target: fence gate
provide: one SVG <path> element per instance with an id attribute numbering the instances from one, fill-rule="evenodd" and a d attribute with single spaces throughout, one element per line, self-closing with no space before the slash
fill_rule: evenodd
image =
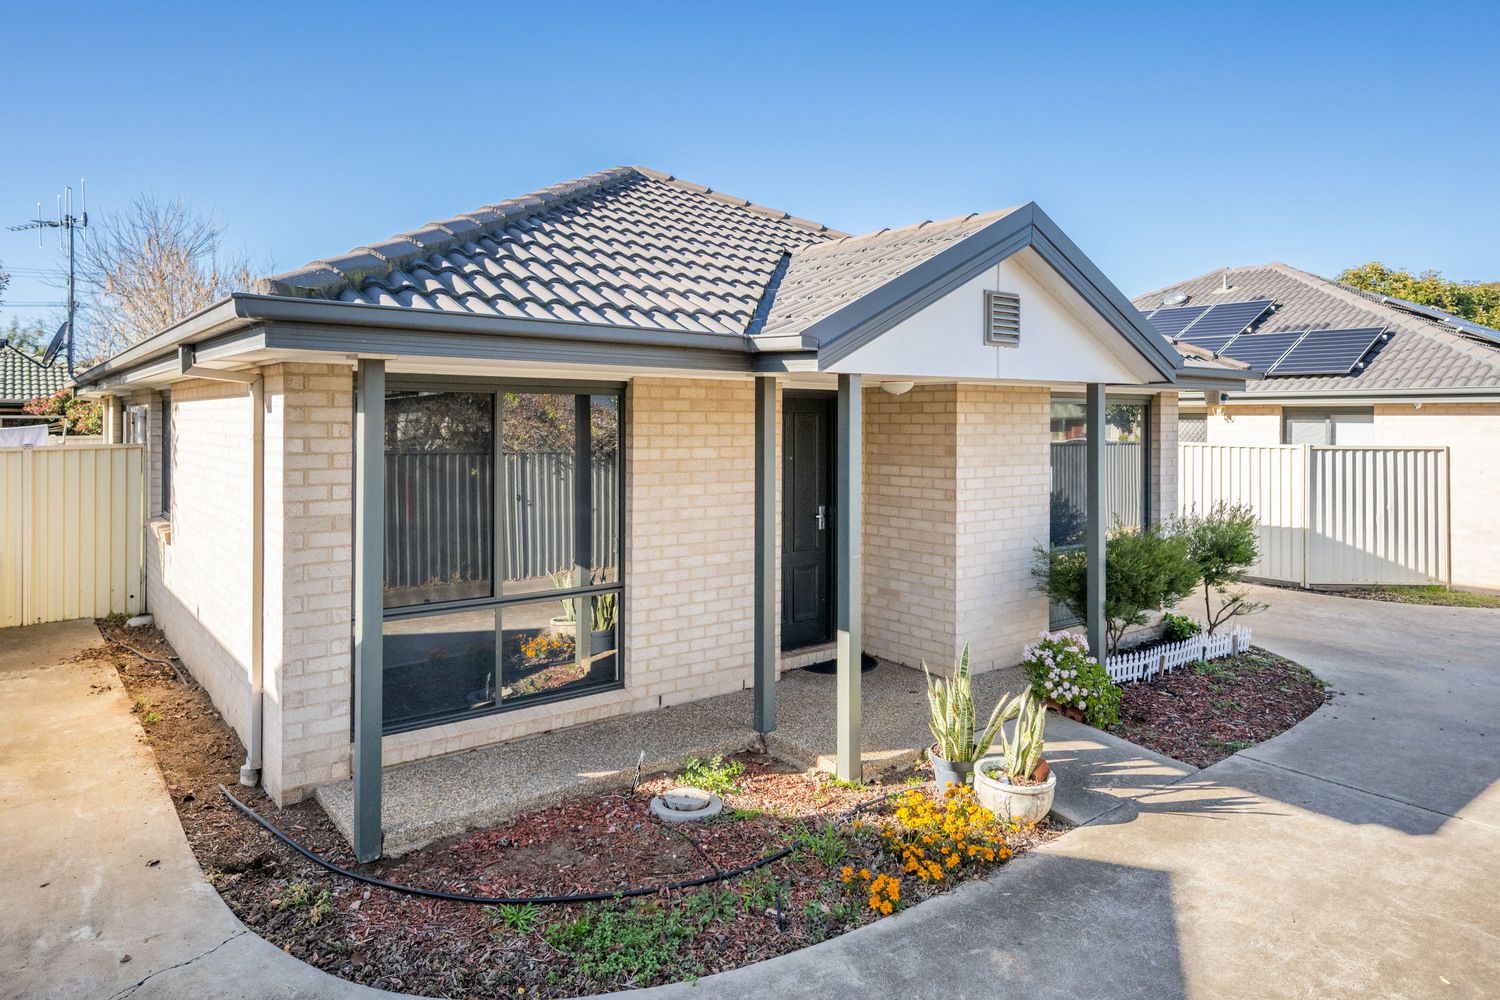
<path id="1" fill-rule="evenodd" d="M 1305 586 L 1445 584 L 1451 581 L 1448 448 L 1432 447 L 1180 444 L 1179 448 L 1180 508 L 1204 510 L 1220 501 L 1249 504 L 1259 517 L 1260 559 L 1249 575 L 1256 578 Z"/>
<path id="2" fill-rule="evenodd" d="M 0 449 L 0 627 L 103 616 L 112 612 L 139 613 L 144 605 L 143 547 L 144 505 L 143 449 L 140 445 L 99 445 Z"/>

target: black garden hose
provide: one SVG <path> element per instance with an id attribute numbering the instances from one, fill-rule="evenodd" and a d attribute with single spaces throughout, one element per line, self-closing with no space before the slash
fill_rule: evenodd
<path id="1" fill-rule="evenodd" d="M 794 852 L 795 845 L 785 847 L 746 865 L 693 879 L 656 886 L 638 886 L 606 892 L 594 892 L 547 896 L 483 896 L 441 891 L 392 882 L 346 869 L 322 857 L 293 839 L 232 794 L 223 784 L 218 787 L 232 805 L 282 842 L 316 865 L 334 874 L 374 887 L 418 897 L 458 903 L 485 905 L 563 905 L 624 899 L 701 887 L 741 876 L 780 861 Z M 900 792 L 893 792 L 856 805 L 836 819 L 844 820 L 874 805 L 887 800 Z"/>

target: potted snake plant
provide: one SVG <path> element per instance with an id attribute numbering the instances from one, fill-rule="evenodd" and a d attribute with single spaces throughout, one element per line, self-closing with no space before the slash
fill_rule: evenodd
<path id="1" fill-rule="evenodd" d="M 1045 735 L 1046 713 L 1045 705 L 1027 690 L 1019 697 L 1002 699 L 1005 708 L 996 710 L 1007 719 L 1014 719 L 1013 733 L 1007 736 L 1003 724 L 998 734 L 1001 752 L 980 757 L 974 773 L 975 794 L 979 802 L 1002 820 L 1023 825 L 1035 824 L 1044 818 L 1052 808 L 1056 786 L 1056 775 L 1042 756 Z"/>
<path id="2" fill-rule="evenodd" d="M 923 661 L 930 712 L 929 726 L 935 741 L 929 751 L 937 786 L 940 791 L 949 784 L 958 785 L 970 783 L 975 762 L 990 749 L 1007 716 L 1003 714 L 1004 702 L 997 705 L 982 729 L 978 727 L 971 687 L 968 644 L 965 643 L 952 678 L 933 677 Z"/>

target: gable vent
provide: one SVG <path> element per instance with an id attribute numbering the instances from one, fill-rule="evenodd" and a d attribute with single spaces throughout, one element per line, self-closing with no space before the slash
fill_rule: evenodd
<path id="1" fill-rule="evenodd" d="M 1015 293 L 985 290 L 985 343 L 993 346 L 1018 347 L 1020 334 L 1020 308 L 1019 295 Z"/>

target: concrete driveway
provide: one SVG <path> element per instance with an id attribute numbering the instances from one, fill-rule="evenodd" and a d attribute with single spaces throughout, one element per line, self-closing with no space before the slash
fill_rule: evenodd
<path id="1" fill-rule="evenodd" d="M 1272 609 L 1253 620 L 1257 643 L 1313 666 L 1336 692 L 1332 702 L 1285 735 L 1121 805 L 991 879 L 809 950 L 700 982 L 652 991 L 650 997 L 722 996 L 833 997 L 847 996 L 1060 998 L 1477 997 L 1500 993 L 1500 611 L 1416 607 L 1262 588 Z"/>

